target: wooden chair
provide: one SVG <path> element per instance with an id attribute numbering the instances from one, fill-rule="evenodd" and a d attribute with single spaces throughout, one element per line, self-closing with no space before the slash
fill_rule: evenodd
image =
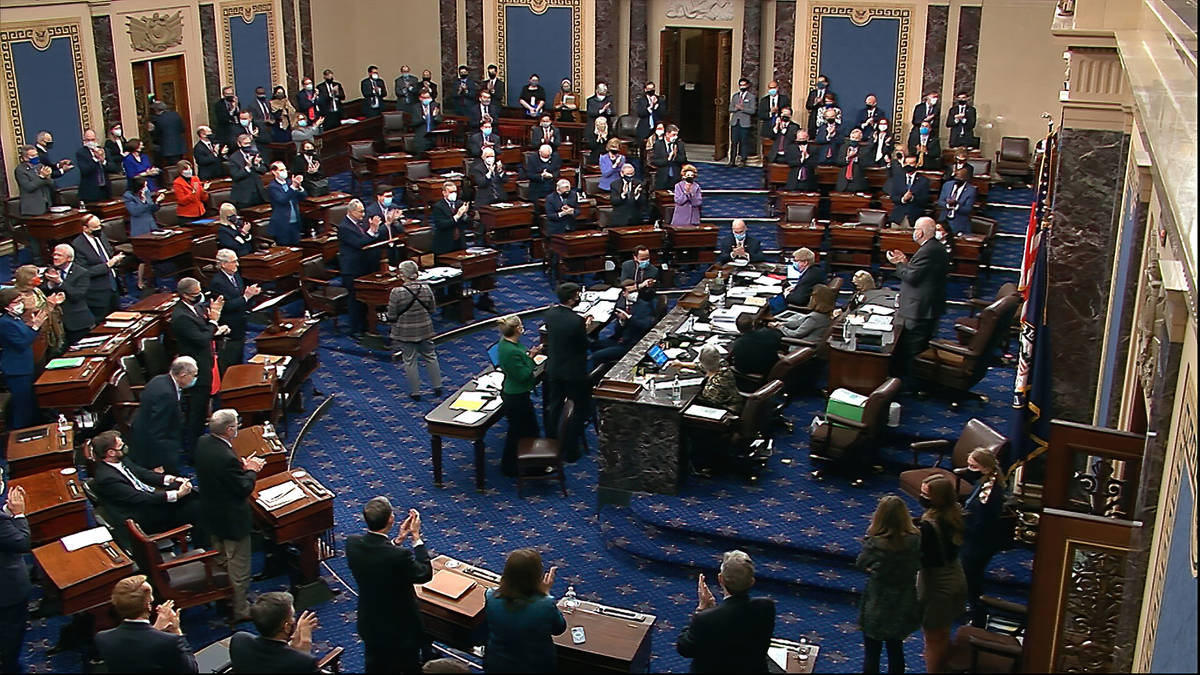
<path id="1" fill-rule="evenodd" d="M 970 391 L 987 373 L 988 369 L 997 359 L 997 353 L 1008 335 L 1021 299 L 1018 293 L 994 301 L 979 314 L 977 331 L 966 346 L 948 340 L 938 339 L 931 341 L 927 350 L 918 355 L 913 363 L 913 372 L 915 377 L 950 395 L 952 407 L 957 407 L 960 399 L 973 398 L 984 403 L 988 399 L 980 394 Z"/>
<path id="2" fill-rule="evenodd" d="M 957 440 L 941 439 L 914 442 L 910 445 L 913 455 L 913 466 L 919 465 L 919 451 L 933 451 L 939 454 L 931 466 L 912 469 L 902 472 L 899 477 L 901 490 L 915 498 L 919 497 L 921 484 L 930 476 L 940 475 L 954 482 L 960 499 L 965 500 L 976 487 L 972 481 L 963 479 L 957 470 L 966 467 L 968 456 L 973 450 L 981 447 L 1001 459 L 1008 452 L 1009 440 L 979 419 L 971 418 L 965 425 Z M 949 449 L 951 462 L 949 470 L 941 466 Z"/>
<path id="3" fill-rule="evenodd" d="M 147 378 L 151 378 L 168 372 L 171 360 L 161 339 L 157 338 L 142 338 L 139 347 L 139 353 Z"/>
<path id="4" fill-rule="evenodd" d="M 366 158 L 374 154 L 374 142 L 366 140 L 350 141 L 348 145 L 352 187 L 352 192 L 358 194 L 361 190 L 361 183 L 366 182 L 370 187 L 370 191 L 373 192 L 376 178 L 371 171 Z"/>
<path id="5" fill-rule="evenodd" d="M 155 535 L 147 535 L 133 519 L 127 519 L 126 524 L 131 534 L 132 554 L 148 577 L 160 601 L 171 600 L 179 610 L 232 597 L 233 589 L 229 576 L 217 563 L 219 551 L 190 550 L 186 535 L 192 530 L 192 525 L 186 525 Z M 165 556 L 158 544 L 169 540 L 174 543 L 177 553 L 172 559 Z"/>
<path id="6" fill-rule="evenodd" d="M 959 627 L 953 637 L 947 660 L 949 672 L 978 673 L 1015 673 L 1022 672 L 1023 645 L 1022 641 L 1027 625 L 1027 606 L 989 596 L 980 596 L 979 601 L 986 613 L 986 628 L 967 625 Z M 992 630 L 991 618 L 1002 619 L 1004 625 L 1013 627 L 1008 630 Z"/>
<path id="7" fill-rule="evenodd" d="M 523 438 L 519 440 L 517 451 L 517 480 L 518 498 L 522 497 L 523 481 L 528 480 L 543 480 L 556 479 L 560 482 L 560 486 L 563 496 L 568 496 L 565 484 L 565 472 L 560 439 L 566 437 L 568 425 L 575 412 L 575 403 L 568 398 L 563 405 L 556 438 Z M 526 475 L 526 469 L 535 470 L 551 467 L 551 471 L 545 473 Z"/>
<path id="8" fill-rule="evenodd" d="M 820 480 L 827 469 L 839 469 L 852 476 L 854 486 L 862 485 L 862 475 L 874 464 L 875 454 L 885 431 L 891 402 L 899 395 L 902 384 L 898 378 L 888 378 L 869 395 L 860 420 L 855 420 L 828 413 L 812 432 L 809 455 L 811 462 L 822 467 L 812 472 L 813 478 Z"/>
<path id="9" fill-rule="evenodd" d="M 126 373 L 129 387 L 137 394 L 143 389 L 148 379 L 141 363 L 135 353 L 130 355 L 122 356 L 119 361 L 121 369 Z"/>
<path id="10" fill-rule="evenodd" d="M 407 147 L 409 140 L 413 135 L 408 131 L 410 124 L 409 113 L 405 111 L 383 111 L 382 116 L 382 135 L 385 151 L 402 150 Z"/>
<path id="11" fill-rule="evenodd" d="M 132 418 L 139 405 L 139 393 L 131 386 L 129 374 L 123 370 L 116 370 L 110 378 L 109 383 L 110 409 L 116 429 L 121 433 L 127 435 L 130 430 Z M 133 358 L 131 355 L 123 358 Z"/>
<path id="12" fill-rule="evenodd" d="M 335 332 L 338 331 L 337 316 L 347 311 L 349 290 L 330 283 L 335 275 L 327 271 L 321 256 L 316 255 L 301 260 L 301 272 L 300 287 L 305 307 L 314 317 L 321 318 L 328 316 L 332 320 Z"/>
<path id="13" fill-rule="evenodd" d="M 219 246 L 217 234 L 201 235 L 194 239 L 190 253 L 193 273 L 199 279 L 206 279 L 215 272 L 218 267 L 216 257 Z"/>

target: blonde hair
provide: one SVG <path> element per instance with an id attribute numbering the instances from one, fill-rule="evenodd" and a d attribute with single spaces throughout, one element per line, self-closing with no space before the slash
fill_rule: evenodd
<path id="1" fill-rule="evenodd" d="M 953 482 L 944 476 L 940 475 L 932 475 L 922 481 L 923 485 L 928 485 L 928 498 L 930 505 L 922 516 L 922 520 L 935 523 L 942 529 L 941 536 L 947 538 L 958 546 L 962 544 L 965 525 L 962 509 L 957 500 L 958 496 Z"/>
<path id="2" fill-rule="evenodd" d="M 882 537 L 885 541 L 885 548 L 898 549 L 902 547 L 902 541 L 905 536 L 916 534 L 918 530 L 913 523 L 910 512 L 902 499 L 894 495 L 886 495 L 880 499 L 867 532 L 868 537 Z"/>
<path id="3" fill-rule="evenodd" d="M 30 283 L 32 279 L 38 277 L 38 270 L 36 266 L 32 265 L 23 265 L 14 270 L 14 284 L 18 289 L 31 290 Z"/>
<path id="4" fill-rule="evenodd" d="M 875 281 L 871 273 L 865 270 L 857 270 L 852 277 L 852 282 L 860 291 L 875 290 Z"/>
<path id="5" fill-rule="evenodd" d="M 499 318 L 497 322 L 498 329 L 503 337 L 511 337 L 515 335 L 522 324 L 520 317 L 514 314 L 510 314 Z"/>

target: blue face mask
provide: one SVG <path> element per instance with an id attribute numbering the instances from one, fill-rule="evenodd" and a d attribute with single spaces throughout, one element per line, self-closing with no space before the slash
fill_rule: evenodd
<path id="1" fill-rule="evenodd" d="M 185 385 L 181 385 L 181 389 L 189 389 L 193 387 L 198 379 L 198 377 L 194 377 Z"/>
<path id="2" fill-rule="evenodd" d="M 774 96 L 777 94 L 777 89 L 769 89 L 768 91 L 769 95 Z"/>
<path id="3" fill-rule="evenodd" d="M 642 269 L 644 269 L 648 268 L 650 264 L 650 260 L 641 260 L 643 261 L 638 261 L 638 267 Z"/>
<path id="4" fill-rule="evenodd" d="M 40 157 L 36 156 L 34 156 L 28 160 L 30 164 L 34 165 L 38 165 L 42 162 L 40 162 Z"/>
<path id="5" fill-rule="evenodd" d="M 383 200 L 383 206 L 386 207 L 391 207 L 393 204 L 393 199 L 390 195 Z"/>
<path id="6" fill-rule="evenodd" d="M 734 233 L 734 239 L 740 242 L 744 240 L 746 235 L 744 232 L 742 233 Z"/>

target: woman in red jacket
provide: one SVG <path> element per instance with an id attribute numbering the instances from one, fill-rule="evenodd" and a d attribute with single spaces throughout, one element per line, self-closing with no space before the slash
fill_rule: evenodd
<path id="1" fill-rule="evenodd" d="M 206 191 L 210 184 L 202 182 L 196 177 L 191 163 L 186 159 L 178 162 L 179 176 L 173 181 L 173 189 L 177 204 L 177 214 L 180 218 L 193 219 L 202 218 L 205 214 L 208 195 Z"/>

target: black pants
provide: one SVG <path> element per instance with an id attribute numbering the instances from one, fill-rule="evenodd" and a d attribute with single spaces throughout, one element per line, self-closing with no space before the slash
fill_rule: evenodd
<path id="1" fill-rule="evenodd" d="M 92 312 L 97 324 L 103 323 L 104 319 L 111 313 L 119 309 L 119 298 L 116 290 L 112 290 L 105 298 L 102 302 L 88 303 L 89 308 Z"/>
<path id="2" fill-rule="evenodd" d="M 178 498 L 176 502 L 168 502 L 148 513 L 139 526 L 150 533 L 157 533 L 166 531 L 188 524 L 192 525 L 192 542 L 194 547 L 209 548 L 211 541 L 210 535 L 204 525 L 206 519 L 203 512 L 198 493 L 193 492 Z"/>
<path id="3" fill-rule="evenodd" d="M 750 127 L 735 126 L 730 126 L 730 133 L 731 142 L 730 149 L 730 157 L 731 161 L 735 156 L 745 159 L 749 153 L 749 148 L 751 136 L 751 131 Z"/>
<path id="4" fill-rule="evenodd" d="M 245 342 L 244 337 L 241 339 L 227 339 L 218 354 L 218 366 L 222 375 L 228 367 L 234 365 L 242 364 L 244 360 Z"/>
<path id="5" fill-rule="evenodd" d="M 591 408 L 591 387 L 587 376 L 581 378 L 567 379 L 548 379 L 546 383 L 546 392 L 547 408 L 544 423 L 548 437 L 557 438 L 559 424 L 565 400 L 570 399 L 575 403 L 575 413 L 565 430 L 565 437 L 560 438 L 564 459 L 569 462 L 577 461 L 581 457 L 580 442 L 586 420 Z"/>
<path id="6" fill-rule="evenodd" d="M 985 574 L 988 566 L 996 551 L 995 547 L 986 542 L 974 542 L 967 540 L 960 552 L 960 558 L 966 580 L 970 619 L 972 624 L 980 628 L 986 623 L 986 610 L 979 604 L 979 598 L 982 594 Z"/>
<path id="7" fill-rule="evenodd" d="M 25 633 L 28 625 L 28 597 L 19 602 L 8 606 L 0 606 L 0 672 L 9 673 L 16 673 L 23 672 L 20 666 L 20 657 L 22 653 Z"/>
<path id="8" fill-rule="evenodd" d="M 506 475 L 516 476 L 517 471 L 517 447 L 521 438 L 535 438 L 540 436 L 540 431 L 530 392 L 512 394 L 502 393 L 503 406 L 508 424 L 508 429 L 501 464 L 502 472 Z"/>
<path id="9" fill-rule="evenodd" d="M 421 673 L 420 650 L 415 648 L 392 647 L 388 645 L 372 645 L 364 642 L 365 662 L 365 673 Z"/>
<path id="10" fill-rule="evenodd" d="M 356 300 L 354 285 L 355 276 L 343 274 L 342 278 L 343 282 L 343 287 L 348 291 L 347 302 L 347 307 L 349 328 L 349 332 L 352 336 L 362 334 L 366 329 L 366 306 Z"/>
<path id="11" fill-rule="evenodd" d="M 912 371 L 912 364 L 918 355 L 927 349 L 937 323 L 936 319 L 922 320 L 918 321 L 905 319 L 903 325 L 903 330 L 899 341 L 894 350 L 891 365 L 892 374 L 905 380 L 904 385 L 909 387 Z"/>
<path id="12" fill-rule="evenodd" d="M 880 658 L 884 641 L 874 639 L 864 635 L 865 655 L 863 669 L 863 673 L 880 673 Z M 905 660 L 902 639 L 886 640 L 888 659 L 888 673 L 905 673 Z"/>
<path id="13" fill-rule="evenodd" d="M 198 379 L 191 389 L 186 390 L 187 402 L 187 409 L 185 413 L 185 426 L 182 441 L 184 450 L 190 455 L 198 439 L 202 434 L 208 419 L 208 410 L 210 398 L 211 378 L 206 379 Z M 178 476 L 177 467 L 165 466 L 166 472 Z"/>

